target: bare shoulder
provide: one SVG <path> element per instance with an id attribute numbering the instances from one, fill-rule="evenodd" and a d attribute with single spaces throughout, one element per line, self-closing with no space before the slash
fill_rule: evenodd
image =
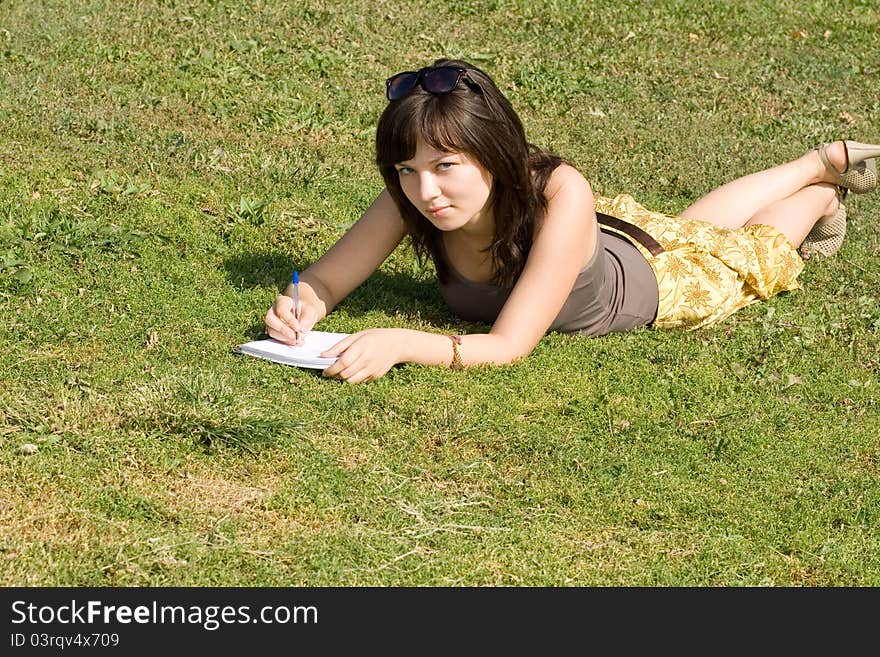
<path id="1" fill-rule="evenodd" d="M 584 195 L 592 196 L 592 191 L 588 181 L 576 168 L 566 163 L 563 163 L 553 170 L 547 183 L 545 190 L 545 196 L 550 202 L 561 193 L 564 196 L 571 194 L 577 197 Z"/>
<path id="2" fill-rule="evenodd" d="M 589 234 L 596 220 L 593 212 L 595 201 L 590 184 L 578 170 L 569 164 L 562 164 L 553 171 L 545 189 L 545 196 L 547 200 L 547 210 L 542 223 L 545 227 L 550 225 L 567 226 L 567 230 L 582 230 L 586 227 Z"/>

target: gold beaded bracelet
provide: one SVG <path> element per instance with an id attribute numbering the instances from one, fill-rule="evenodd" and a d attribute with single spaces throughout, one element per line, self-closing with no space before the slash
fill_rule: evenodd
<path id="1" fill-rule="evenodd" d="M 450 365 L 450 369 L 457 370 L 465 369 L 458 348 L 462 341 L 461 337 L 458 335 L 448 335 L 452 343 L 453 353 L 453 357 Z"/>

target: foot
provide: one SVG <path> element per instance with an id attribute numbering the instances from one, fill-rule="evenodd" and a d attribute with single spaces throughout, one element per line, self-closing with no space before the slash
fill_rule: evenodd
<path id="1" fill-rule="evenodd" d="M 841 196 L 846 189 L 857 194 L 867 193 L 876 189 L 878 185 L 876 158 L 880 156 L 880 146 L 850 141 L 838 141 L 820 146 L 815 152 L 819 165 L 823 167 L 819 180 L 837 185 L 841 190 Z"/>
<path id="2" fill-rule="evenodd" d="M 836 169 L 839 174 L 843 174 L 847 171 L 848 163 L 847 151 L 843 141 L 836 141 L 825 146 L 824 152 L 829 164 Z M 821 182 L 837 183 L 838 178 L 834 177 L 831 171 L 826 168 L 825 163 L 821 160 L 818 149 L 811 152 L 817 168 Z"/>

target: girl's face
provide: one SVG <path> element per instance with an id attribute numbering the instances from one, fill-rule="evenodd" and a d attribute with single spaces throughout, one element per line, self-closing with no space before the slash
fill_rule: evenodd
<path id="1" fill-rule="evenodd" d="M 402 190 L 411 203 L 440 231 L 450 231 L 463 229 L 467 232 L 492 234 L 493 230 L 490 199 L 492 190 L 492 176 L 484 167 L 464 153 L 439 151 L 420 141 L 413 159 L 396 164 Z"/>

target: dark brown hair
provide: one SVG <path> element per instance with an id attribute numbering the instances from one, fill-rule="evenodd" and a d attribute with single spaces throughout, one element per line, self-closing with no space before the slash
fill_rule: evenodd
<path id="1" fill-rule="evenodd" d="M 403 98 L 389 103 L 379 119 L 376 136 L 376 161 L 388 190 L 400 211 L 420 262 L 428 255 L 434 260 L 440 282 L 448 281 L 448 268 L 440 253 L 441 231 L 428 221 L 407 198 L 401 187 L 395 165 L 414 157 L 419 140 L 440 151 L 463 152 L 480 163 L 492 176 L 493 184 L 490 200 L 493 204 L 494 236 L 488 249 L 492 258 L 494 274 L 493 284 L 511 288 L 525 266 L 535 229 L 539 226 L 547 206 L 544 189 L 551 173 L 563 161 L 558 156 L 542 151 L 527 141 L 521 121 L 510 103 L 486 73 L 465 61 L 439 59 L 432 66 L 456 66 L 466 69 L 471 81 L 480 86 L 478 92 L 461 83 L 451 93 L 439 95 L 429 93 L 417 86 Z"/>

